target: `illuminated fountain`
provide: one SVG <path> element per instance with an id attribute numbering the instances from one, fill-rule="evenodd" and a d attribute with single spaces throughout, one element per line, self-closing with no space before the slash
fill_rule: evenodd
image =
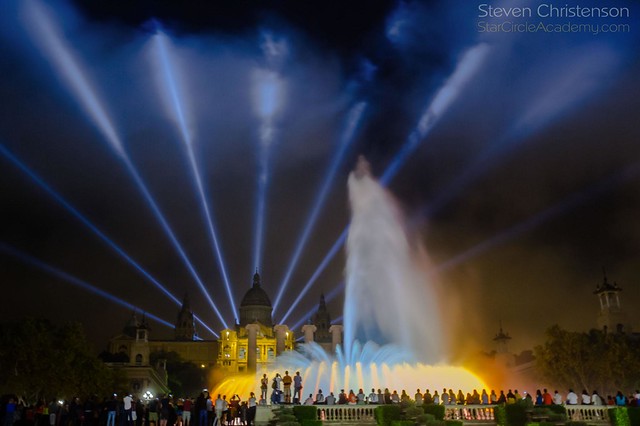
<path id="1" fill-rule="evenodd" d="M 445 349 L 441 335 L 444 329 L 433 288 L 426 272 L 427 263 L 424 249 L 418 240 L 413 240 L 406 232 L 402 213 L 388 191 L 372 177 L 366 160 L 361 156 L 356 168 L 349 177 L 348 184 L 352 215 L 347 244 L 346 289 L 344 311 L 344 345 L 338 345 L 334 354 L 329 354 L 314 342 L 302 344 L 297 351 L 289 351 L 279 356 L 272 371 L 266 372 L 269 377 L 287 370 L 291 372 L 300 371 L 303 378 L 303 395 L 315 394 L 319 388 L 325 393 L 364 389 L 366 394 L 372 389 L 406 390 L 411 394 L 417 389 L 441 390 L 447 388 L 470 390 L 485 388 L 483 382 L 464 368 L 445 365 Z M 257 376 L 228 378 L 214 392 L 248 394 L 251 390 L 258 393 L 257 384 L 264 371 L 259 371 Z"/>

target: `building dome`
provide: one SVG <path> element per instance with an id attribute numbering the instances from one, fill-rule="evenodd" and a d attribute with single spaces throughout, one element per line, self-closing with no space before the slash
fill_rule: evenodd
<path id="1" fill-rule="evenodd" d="M 241 302 L 240 307 L 251 306 L 265 306 L 271 308 L 272 305 L 268 296 L 266 292 L 261 288 L 260 281 L 260 275 L 256 272 L 253 278 L 253 285 L 247 292 L 244 296 Z"/>
<path id="2" fill-rule="evenodd" d="M 253 278 L 253 285 L 244 296 L 240 304 L 240 325 L 245 326 L 250 323 L 259 322 L 264 325 L 268 326 L 272 326 L 272 304 L 266 292 L 262 289 L 260 275 L 256 272 Z"/>

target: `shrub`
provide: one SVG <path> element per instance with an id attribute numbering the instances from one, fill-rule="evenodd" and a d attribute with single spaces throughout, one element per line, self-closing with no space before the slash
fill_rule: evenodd
<path id="1" fill-rule="evenodd" d="M 430 414 L 434 415 L 435 419 L 438 420 L 444 420 L 445 410 L 445 406 L 443 405 L 439 405 L 429 404 L 427 405 L 423 405 L 423 409 L 426 414 Z"/>
<path id="2" fill-rule="evenodd" d="M 640 407 L 627 407 L 627 412 L 631 426 L 640 426 Z"/>
<path id="3" fill-rule="evenodd" d="M 616 407 L 608 410 L 610 420 L 612 426 L 630 426 L 630 420 L 627 409 L 624 407 Z"/>
<path id="4" fill-rule="evenodd" d="M 525 403 L 517 402 L 519 403 L 510 404 L 505 406 L 506 422 L 507 426 L 525 426 L 528 420 L 527 413 L 527 407 Z"/>
<path id="5" fill-rule="evenodd" d="M 496 422 L 498 426 L 506 426 L 507 424 L 506 410 L 504 405 L 497 405 L 493 407 L 494 411 L 494 417 Z"/>
<path id="6" fill-rule="evenodd" d="M 320 420 L 303 419 L 301 423 L 302 426 L 322 426 L 323 424 L 324 423 Z"/>
<path id="7" fill-rule="evenodd" d="M 540 421 L 539 426 L 555 426 L 555 423 L 551 422 L 541 422 Z"/>
<path id="8" fill-rule="evenodd" d="M 411 420 L 395 420 L 391 421 L 391 426 L 415 426 L 415 422 Z"/>
<path id="9" fill-rule="evenodd" d="M 420 424 L 427 424 L 430 422 L 436 421 L 435 420 L 435 416 L 432 414 L 422 414 L 417 416 L 416 421 Z"/>
<path id="10" fill-rule="evenodd" d="M 583 421 L 569 421 L 564 425 L 569 426 L 587 426 L 587 422 Z"/>
<path id="11" fill-rule="evenodd" d="M 293 413 L 297 420 L 302 423 L 304 419 L 305 420 L 318 420 L 317 408 L 316 406 L 308 405 L 293 406 Z"/>
<path id="12" fill-rule="evenodd" d="M 446 424 L 444 420 L 433 420 L 426 423 L 426 426 L 446 426 Z"/>
<path id="13" fill-rule="evenodd" d="M 408 419 L 416 419 L 419 415 L 424 415 L 424 411 L 422 408 L 414 406 L 410 406 L 406 408 L 405 413 L 405 417 Z"/>
<path id="14" fill-rule="evenodd" d="M 401 408 L 396 405 L 381 405 L 375 408 L 374 414 L 377 424 L 383 426 L 390 426 L 392 421 L 401 419 Z"/>
<path id="15" fill-rule="evenodd" d="M 445 420 L 445 425 L 448 426 L 463 426 L 463 421 L 457 420 Z"/>

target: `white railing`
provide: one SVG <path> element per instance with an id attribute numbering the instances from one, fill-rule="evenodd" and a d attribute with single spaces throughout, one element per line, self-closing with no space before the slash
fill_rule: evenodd
<path id="1" fill-rule="evenodd" d="M 318 408 L 318 416 L 320 420 L 328 422 L 341 422 L 360 423 L 375 422 L 374 412 L 376 405 L 320 405 Z"/>
<path id="2" fill-rule="evenodd" d="M 494 422 L 495 420 L 493 406 L 483 405 L 445 405 L 445 419 L 448 420 L 477 421 Z"/>
<path id="3" fill-rule="evenodd" d="M 572 421 L 585 421 L 591 423 L 609 423 L 608 409 L 614 407 L 606 406 L 580 405 L 567 405 L 565 406 L 567 413 L 567 418 Z"/>

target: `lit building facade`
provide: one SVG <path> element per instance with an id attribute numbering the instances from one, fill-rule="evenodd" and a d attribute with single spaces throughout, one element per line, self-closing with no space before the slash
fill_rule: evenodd
<path id="1" fill-rule="evenodd" d="M 295 344 L 294 333 L 285 325 L 274 325 L 272 318 L 273 309 L 269 297 L 262 287 L 260 274 L 256 272 L 253 277 L 253 282 L 251 287 L 244 296 L 239 307 L 240 320 L 233 329 L 223 329 L 218 340 L 217 359 L 217 366 L 222 370 L 229 373 L 253 372 L 268 369 L 275 361 L 276 356 L 285 351 L 293 350 Z"/>

